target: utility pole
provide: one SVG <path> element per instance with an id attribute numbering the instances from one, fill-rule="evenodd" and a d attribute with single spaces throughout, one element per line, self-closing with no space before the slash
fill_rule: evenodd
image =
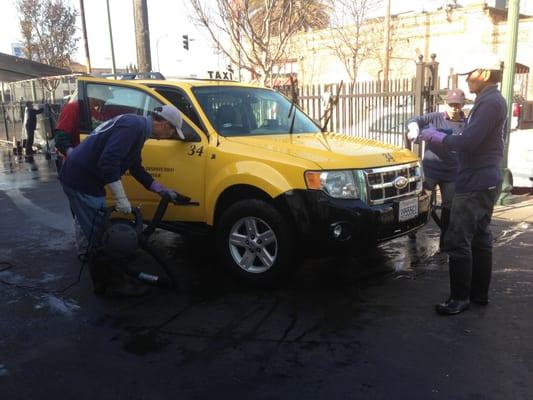
<path id="1" fill-rule="evenodd" d="M 389 69 L 390 59 L 390 21 L 391 17 L 390 13 L 391 5 L 391 0 L 386 0 L 385 7 L 385 29 L 384 52 L 384 64 L 383 69 L 384 91 L 388 92 Z"/>
<path id="2" fill-rule="evenodd" d="M 89 75 L 92 71 L 90 58 L 88 40 L 86 26 L 85 14 L 84 9 L 84 0 L 80 0 L 80 11 L 82 26 L 82 30 L 85 50 L 86 62 L 86 70 Z"/>
<path id="3" fill-rule="evenodd" d="M 502 94 L 507 103 L 507 122 L 504 134 L 505 136 L 504 153 L 501 167 L 503 177 L 502 192 L 498 201 L 499 204 L 508 204 L 512 201 L 510 196 L 512 188 L 512 176 L 508 166 L 508 156 L 510 137 L 510 124 L 512 116 L 513 93 L 515 69 L 519 18 L 519 0 L 508 0 L 508 6 L 507 37 L 506 42 L 508 46 L 504 65 L 504 69 L 502 81 Z"/>
<path id="4" fill-rule="evenodd" d="M 135 29 L 136 47 L 138 68 L 139 72 L 150 72 L 152 69 L 151 60 L 150 39 L 148 15 L 147 4 L 147 0 L 134 0 L 134 15 Z"/>
<path id="5" fill-rule="evenodd" d="M 113 42 L 112 29 L 110 11 L 109 4 L 109 0 L 106 0 L 107 8 L 108 24 L 110 40 L 111 55 L 112 63 L 112 71 L 114 79 L 116 79 L 116 68 L 114 50 Z"/>

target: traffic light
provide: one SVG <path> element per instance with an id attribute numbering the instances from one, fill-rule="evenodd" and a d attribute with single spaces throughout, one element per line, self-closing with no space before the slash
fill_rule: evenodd
<path id="1" fill-rule="evenodd" d="M 183 38 L 183 47 L 185 50 L 189 50 L 189 39 L 188 35 L 184 35 L 182 36 Z"/>

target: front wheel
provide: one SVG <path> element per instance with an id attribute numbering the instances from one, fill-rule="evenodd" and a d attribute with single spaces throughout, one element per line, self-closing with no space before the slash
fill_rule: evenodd
<path id="1" fill-rule="evenodd" d="M 230 272 L 249 283 L 262 285 L 271 283 L 290 269 L 293 256 L 293 241 L 289 225 L 277 209 L 270 204 L 262 200 L 251 199 L 240 201 L 230 206 L 223 214 L 219 221 L 217 229 L 217 250 L 220 258 Z"/>

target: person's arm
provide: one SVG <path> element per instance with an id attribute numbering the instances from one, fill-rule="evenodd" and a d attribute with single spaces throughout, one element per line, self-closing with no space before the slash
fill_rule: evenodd
<path id="1" fill-rule="evenodd" d="M 417 116 L 410 118 L 407 122 L 407 126 L 413 122 L 417 124 L 420 129 L 424 129 L 426 127 L 431 124 L 434 124 L 441 114 L 440 112 L 432 112 L 434 113 L 430 113 L 419 116 Z"/>
<path id="2" fill-rule="evenodd" d="M 433 123 L 437 119 L 440 113 L 430 113 L 420 116 L 416 116 L 408 120 L 406 125 L 408 130 L 407 137 L 408 139 L 413 141 L 417 139 L 419 135 L 421 129 L 422 129 Z"/>
<path id="3" fill-rule="evenodd" d="M 129 168 L 130 174 L 140 183 L 148 190 L 151 190 L 151 186 L 154 181 L 154 179 L 145 169 L 142 164 L 142 159 L 140 156 L 137 161 Z"/>
<path id="4" fill-rule="evenodd" d="M 447 135 L 442 142 L 451 150 L 462 152 L 474 152 L 485 139 L 488 133 L 492 131 L 496 123 L 496 119 L 501 113 L 500 106 L 496 103 L 487 101 L 480 104 L 475 111 L 474 115 L 472 115 L 469 122 L 465 127 L 461 135 Z"/>

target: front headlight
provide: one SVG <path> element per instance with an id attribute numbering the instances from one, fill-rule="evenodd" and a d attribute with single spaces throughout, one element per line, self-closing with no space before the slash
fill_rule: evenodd
<path id="1" fill-rule="evenodd" d="M 306 171 L 305 176 L 306 184 L 309 189 L 321 190 L 333 198 L 348 199 L 360 199 L 360 193 L 355 171 L 347 170 L 337 170 L 335 171 Z"/>

